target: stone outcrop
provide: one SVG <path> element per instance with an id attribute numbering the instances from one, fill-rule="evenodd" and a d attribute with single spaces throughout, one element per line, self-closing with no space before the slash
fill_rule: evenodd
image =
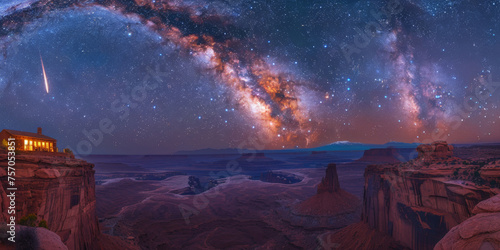
<path id="1" fill-rule="evenodd" d="M 500 195 L 497 195 L 489 199 L 482 201 L 477 205 L 476 206 L 473 211 L 474 214 L 485 213 L 500 213 Z"/>
<path id="2" fill-rule="evenodd" d="M 36 230 L 37 237 L 39 241 L 40 245 L 40 249 L 38 250 L 66 250 L 68 249 L 66 245 L 62 242 L 60 236 L 55 233 L 47 229 L 38 227 Z"/>
<path id="3" fill-rule="evenodd" d="M 318 238 L 320 249 L 338 249 L 361 250 L 409 250 L 410 248 L 403 246 L 389 235 L 370 228 L 368 224 L 364 222 L 359 222 L 350 225 L 334 233 L 329 232 L 319 236 Z"/>
<path id="4" fill-rule="evenodd" d="M 16 225 L 16 243 L 13 243 L 5 239 L 0 239 L 0 249 L 6 250 L 23 249 L 30 249 L 34 248 L 38 250 L 68 250 L 67 246 L 62 242 L 60 237 L 55 233 L 47 229 L 40 227 L 31 227 Z M 2 234 L 9 229 L 4 228 L 0 228 Z"/>
<path id="5" fill-rule="evenodd" d="M 49 230 L 55 232 L 69 249 L 99 249 L 98 240 L 100 233 L 96 213 L 95 186 L 93 164 L 69 157 L 61 157 L 53 155 L 22 155 L 16 155 L 16 176 L 15 187 L 17 187 L 16 196 L 16 217 L 17 223 L 23 217 L 29 214 L 37 214 L 37 221 L 46 220 Z M 0 170 L 0 179 L 2 183 L 0 187 L 0 221 L 6 222 L 8 217 L 8 202 L 5 198 L 6 193 L 11 191 L 4 190 L 7 180 L 6 172 L 7 164 L 7 155 L 0 153 Z"/>
<path id="6" fill-rule="evenodd" d="M 419 156 L 415 159 L 405 163 L 380 165 L 370 165 L 365 170 L 365 185 L 362 218 L 362 223 L 366 224 L 371 229 L 390 237 L 402 247 L 414 249 L 431 249 L 454 227 L 465 221 L 476 213 L 483 211 L 495 211 L 498 200 L 490 200 L 482 202 L 500 193 L 496 183 L 500 183 L 500 167 L 494 158 L 483 162 L 472 162 L 453 157 L 453 147 L 444 142 L 436 142 L 430 145 L 420 145 L 417 149 Z M 365 248 L 368 244 L 375 249 L 381 242 L 366 238 L 375 233 L 361 226 L 340 230 L 329 238 L 336 239 L 341 249 L 348 249 L 352 244 L 350 238 L 355 237 L 362 241 Z M 473 236 L 481 232 L 497 229 L 487 226 L 482 229 L 474 229 L 469 225 L 469 231 L 465 237 Z M 350 237 L 336 237 L 341 234 L 352 236 Z"/>
<path id="7" fill-rule="evenodd" d="M 363 156 L 359 159 L 355 161 L 358 162 L 369 162 L 373 164 L 392 163 L 399 163 L 404 157 L 400 154 L 398 149 L 394 148 L 377 148 L 373 149 L 365 150 Z"/>
<path id="8" fill-rule="evenodd" d="M 419 158 L 423 159 L 427 162 L 431 162 L 437 159 L 442 159 L 449 158 L 453 156 L 453 147 L 452 145 L 448 145 L 447 142 L 443 141 L 437 141 L 430 144 L 422 144 L 417 147 L 418 157 Z"/>
<path id="9" fill-rule="evenodd" d="M 462 161 L 458 162 L 452 156 L 453 147 L 444 142 L 436 142 L 431 145 L 420 145 L 417 149 L 420 155 L 416 159 L 406 163 L 387 165 L 369 165 L 365 171 L 365 188 L 362 220 L 372 228 L 389 235 L 404 245 L 413 249 L 432 249 L 439 240 L 451 229 L 472 216 L 474 207 L 480 202 L 497 194 L 500 190 L 486 185 L 476 185 L 471 182 L 459 180 L 461 176 L 456 176 L 456 173 L 476 169 L 477 173 L 481 173 L 481 166 L 462 165 Z M 484 171 L 489 171 L 493 168 L 499 168 L 492 164 L 483 166 Z M 495 179 L 500 180 L 500 175 L 496 175 Z M 420 164 L 425 161 L 425 168 Z"/>
<path id="10" fill-rule="evenodd" d="M 317 190 L 317 194 L 328 193 L 332 193 L 340 191 L 340 186 L 338 178 L 336 164 L 331 163 L 327 166 L 325 178 L 323 177 L 321 182 L 318 186 Z"/>
<path id="11" fill-rule="evenodd" d="M 481 202 L 473 209 L 474 216 L 466 220 L 449 231 L 442 240 L 440 240 L 434 249 L 436 250 L 457 249 L 483 249 L 487 250 L 492 249 L 500 249 L 500 195 L 497 195 L 489 199 Z"/>
<path id="12" fill-rule="evenodd" d="M 360 207 L 361 204 L 358 198 L 352 194 L 345 191 L 340 188 L 337 172 L 336 165 L 331 163 L 327 166 L 325 178 L 324 176 L 317 189 L 317 194 L 306 200 L 300 203 L 296 207 L 296 212 L 303 215 L 326 216 L 330 216 L 343 215 L 356 212 Z"/>

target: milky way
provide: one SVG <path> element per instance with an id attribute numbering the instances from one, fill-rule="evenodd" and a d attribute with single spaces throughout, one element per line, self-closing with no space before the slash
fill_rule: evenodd
<path id="1" fill-rule="evenodd" d="M 373 4 L 368 1 L 346 2 L 321 1 L 312 3 L 278 1 L 273 3 L 246 1 L 223 2 L 139 0 L 93 1 L 17 1 L 0 4 L 1 21 L 0 42 L 3 55 L 0 84 L 2 98 L 0 112 L 5 127 L 29 131 L 40 125 L 73 148 L 104 118 L 110 118 L 118 129 L 112 134 L 107 136 L 95 152 L 130 153 L 138 151 L 134 145 L 145 145 L 139 152 L 161 153 L 209 147 L 234 147 L 247 138 L 261 132 L 267 137 L 265 148 L 311 147 L 339 140 L 383 143 L 389 141 L 405 141 L 409 142 L 442 139 L 454 142 L 498 141 L 499 95 L 490 89 L 487 98 L 476 99 L 477 90 L 500 66 L 499 60 L 493 56 L 500 49 L 496 40 L 498 8 L 494 1 L 472 6 L 464 1 L 448 1 L 445 5 L 422 0 L 418 2 L 390 1 Z M 125 101 L 152 68 L 160 68 L 165 71 L 158 87 L 150 90 L 139 100 Z M 39 86 L 44 81 L 32 51 L 41 51 L 51 86 L 50 93 L 41 92 Z M 346 56 L 345 46 L 355 49 L 355 53 Z M 471 101 L 474 107 L 464 111 Z"/>

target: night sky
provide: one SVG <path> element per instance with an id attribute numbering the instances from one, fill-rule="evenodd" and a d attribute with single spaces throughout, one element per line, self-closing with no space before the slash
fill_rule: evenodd
<path id="1" fill-rule="evenodd" d="M 197 149 L 239 147 L 243 141 L 259 140 L 265 149 L 314 147 L 338 141 L 351 141 L 367 143 L 447 141 L 453 143 L 500 142 L 500 84 L 500 1 L 437 1 L 433 0 L 401 1 L 273 1 L 105 0 L 4 0 L 0 5 L 0 127 L 35 132 L 40 125 L 45 134 L 56 138 L 60 149 L 69 147 L 82 153 L 105 154 L 158 154 Z M 84 131 L 95 136 L 102 132 L 102 142 L 89 140 Z M 49 91 L 45 88 L 41 57 L 44 63 Z"/>

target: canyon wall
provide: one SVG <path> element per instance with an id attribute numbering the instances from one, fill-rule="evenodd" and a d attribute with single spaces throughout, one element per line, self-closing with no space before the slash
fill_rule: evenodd
<path id="1" fill-rule="evenodd" d="M 16 155 L 16 165 L 15 184 L 17 188 L 16 195 L 16 219 L 18 223 L 21 218 L 33 213 L 37 215 L 37 221 L 46 220 L 48 229 L 58 234 L 68 249 L 99 249 L 99 240 L 100 233 L 96 213 L 95 186 L 93 164 L 71 157 L 46 153 L 48 154 Z M 0 179 L 2 184 L 0 188 L 0 221 L 5 222 L 8 218 L 7 209 L 9 205 L 6 199 L 7 188 L 7 154 L 0 154 Z"/>
<path id="2" fill-rule="evenodd" d="M 399 149 L 393 148 L 377 148 L 373 149 L 365 150 L 363 156 L 359 159 L 355 161 L 358 162 L 364 162 L 368 163 L 370 162 L 379 164 L 386 163 L 398 163 L 402 161 L 404 161 L 404 157 L 400 154 Z"/>
<path id="3" fill-rule="evenodd" d="M 473 212 L 475 215 L 457 226 L 451 229 L 441 241 L 436 245 L 435 250 L 457 249 L 500 249 L 500 195 L 497 195 L 492 198 L 481 202 L 474 208 Z"/>
<path id="4" fill-rule="evenodd" d="M 452 147 L 443 142 L 438 142 L 431 145 L 422 145 L 417 148 L 419 155 L 416 159 L 405 163 L 368 166 L 365 171 L 365 184 L 364 203 L 362 219 L 369 227 L 392 237 L 402 245 L 414 249 L 432 249 L 446 234 L 449 230 L 472 216 L 474 207 L 480 202 L 500 193 L 498 188 L 490 186 L 481 176 L 500 181 L 499 165 L 494 161 L 479 163 L 464 161 L 458 158 L 452 157 Z"/>

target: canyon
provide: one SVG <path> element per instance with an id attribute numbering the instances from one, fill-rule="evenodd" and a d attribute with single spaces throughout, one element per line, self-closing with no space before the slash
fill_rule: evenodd
<path id="1" fill-rule="evenodd" d="M 416 149 L 373 149 L 353 154 L 353 158 L 342 163 L 331 163 L 332 153 L 287 154 L 227 155 L 210 158 L 195 156 L 130 156 L 122 161 L 123 157 L 97 156 L 92 161 L 76 159 L 70 154 L 20 154 L 16 161 L 16 185 L 19 189 L 16 213 L 18 220 L 35 213 L 36 224 L 45 220 L 48 230 L 36 226 L 36 234 L 43 239 L 41 249 L 155 249 L 178 248 L 203 249 L 238 248 L 275 248 L 279 246 L 292 249 L 430 249 L 444 250 L 453 247 L 497 247 L 499 233 L 496 224 L 487 222 L 498 220 L 500 173 L 499 147 L 454 147 L 443 141 L 421 146 Z M 6 155 L 0 152 L 0 179 L 4 185 L 0 189 L 1 198 L 6 196 Z M 8 221 L 8 201 L 3 198 L 0 202 L 0 222 Z M 230 162 L 237 163 L 234 172 L 229 174 L 220 170 Z M 193 190 L 192 181 L 197 179 L 198 189 Z M 0 247 L 14 247 L 0 240 Z M 168 168 L 163 164 L 170 164 L 177 168 Z M 203 188 L 206 183 L 211 183 L 210 188 Z M 209 171 L 218 173 L 206 175 Z"/>
<path id="2" fill-rule="evenodd" d="M 470 160 L 453 156 L 453 147 L 445 142 L 435 142 L 429 145 L 420 145 L 417 149 L 418 157 L 405 163 L 400 163 L 368 166 L 365 171 L 365 182 L 362 217 L 361 221 L 334 233 L 322 235 L 324 241 L 334 242 L 344 249 L 382 249 L 386 248 L 403 249 L 432 249 L 451 229 L 470 218 L 474 215 L 474 209 L 480 202 L 488 199 L 500 193 L 498 186 L 500 182 L 500 161 L 495 157 L 486 157 L 479 161 Z M 358 241 L 347 240 L 354 235 L 358 235 Z M 378 240 L 369 237 L 378 234 Z"/>
<path id="3" fill-rule="evenodd" d="M 46 247 L 55 246 L 63 244 L 69 249 L 101 249 L 102 246 L 123 245 L 120 240 L 111 236 L 101 235 L 96 214 L 95 183 L 93 165 L 83 160 L 75 159 L 73 154 L 33 152 L 18 154 L 16 156 L 15 174 L 16 200 L 15 216 L 17 221 L 33 216 L 33 224 L 37 226 L 36 231 L 41 244 Z M 3 188 L 8 185 L 2 185 L 0 189 L 0 221 L 6 222 L 11 215 L 8 212 L 9 201 L 5 199 L 8 191 Z M 3 184 L 7 183 L 7 154 L 0 153 L 0 179 Z M 2 241 L 2 247 L 13 247 L 6 242 Z M 41 226 L 45 222 L 48 231 Z M 19 230 L 26 227 L 18 226 Z M 56 241 L 60 240 L 61 244 Z"/>

